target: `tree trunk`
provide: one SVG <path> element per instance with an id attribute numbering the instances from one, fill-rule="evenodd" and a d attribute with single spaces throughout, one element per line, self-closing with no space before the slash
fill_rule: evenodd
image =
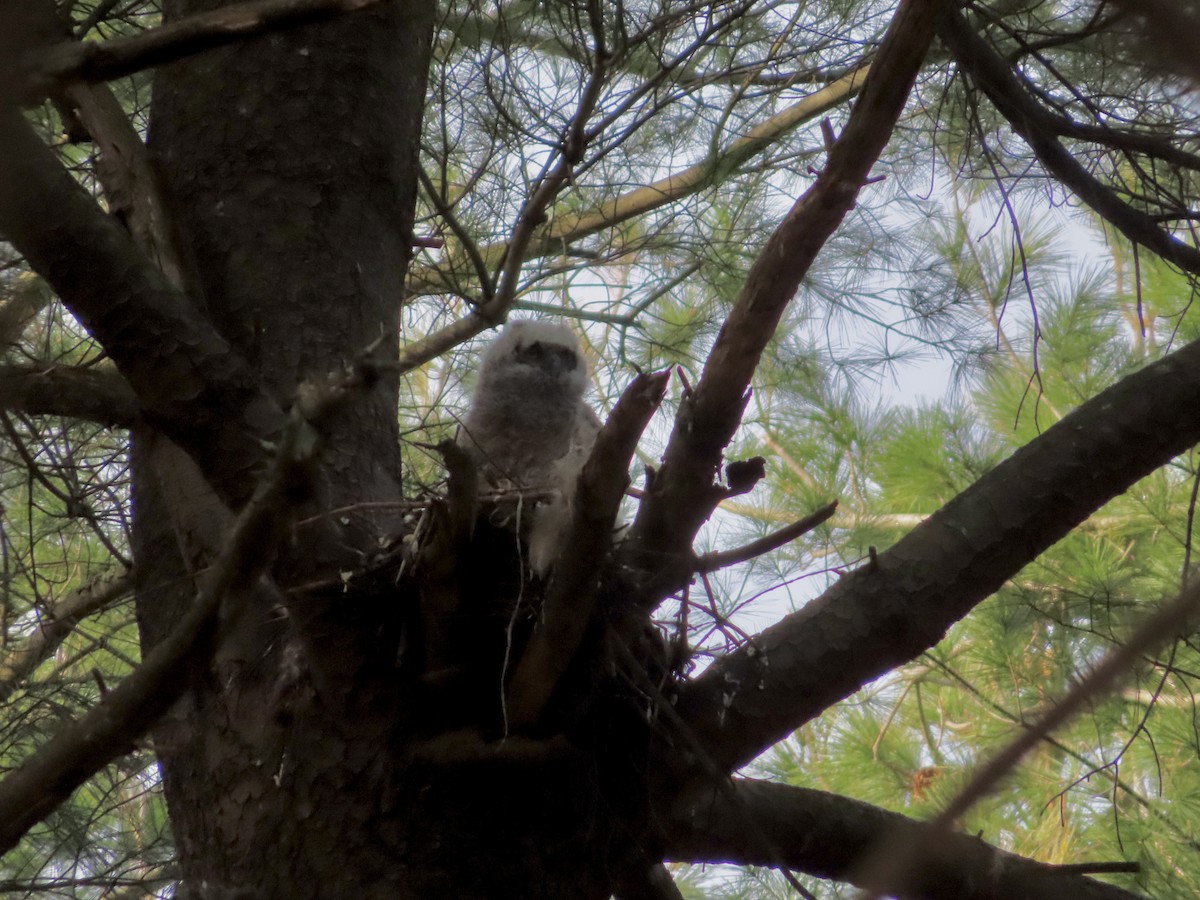
<path id="1" fill-rule="evenodd" d="M 188 889 L 201 896 L 588 896 L 579 860 L 594 848 L 579 827 L 595 798 L 578 757 L 542 749 L 504 761 L 451 745 L 415 751 L 411 715 L 403 717 L 394 628 L 405 597 L 378 595 L 310 596 L 312 621 L 303 602 L 288 604 L 266 594 L 240 599 L 245 609 L 213 670 L 196 673 L 184 698 L 154 732 Z M 199 56 L 156 74 L 149 139 L 208 314 L 285 408 L 297 381 L 338 369 L 395 329 L 411 239 L 419 132 L 432 30 L 432 4 L 401 2 Z M 143 641 L 148 648 L 161 638 L 193 596 L 191 581 L 223 527 L 223 509 L 203 490 L 188 461 L 159 436 L 142 434 L 135 440 L 135 538 Z M 335 416 L 311 511 L 400 496 L 395 378 L 386 376 Z M 350 563 L 396 525 L 390 518 L 350 514 L 330 528 L 300 531 L 274 570 L 284 588 Z M 215 5 L 177 0 L 164 8 L 169 20 Z M 382 352 L 395 354 L 396 340 L 384 340 Z"/>

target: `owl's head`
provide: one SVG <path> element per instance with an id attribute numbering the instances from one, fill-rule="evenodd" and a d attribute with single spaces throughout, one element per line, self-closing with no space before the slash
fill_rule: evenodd
<path id="1" fill-rule="evenodd" d="M 587 383 L 586 365 L 574 333 L 564 324 L 542 320 L 526 319 L 510 322 L 487 349 L 481 369 L 481 381 L 486 382 L 491 379 L 543 381 L 554 384 L 575 395 L 582 395 Z"/>

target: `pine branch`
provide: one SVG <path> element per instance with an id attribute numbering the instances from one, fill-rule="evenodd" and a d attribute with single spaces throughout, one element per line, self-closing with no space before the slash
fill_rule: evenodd
<path id="1" fill-rule="evenodd" d="M 236 509 L 251 495 L 264 462 L 264 447 L 283 425 L 284 416 L 240 358 L 196 308 L 139 251 L 127 231 L 101 211 L 93 199 L 70 177 L 16 109 L 0 109 L 0 234 L 20 251 L 105 349 L 138 397 L 144 418 L 190 452 L 227 504 Z"/>
<path id="2" fill-rule="evenodd" d="M 1056 117 L 1040 104 L 991 45 L 977 34 L 959 11 L 945 16 L 940 34 L 961 69 L 975 81 L 1016 133 L 1024 139 L 1047 171 L 1132 242 L 1145 247 L 1188 272 L 1200 275 L 1200 250 L 1180 240 L 1161 228 L 1151 216 L 1127 204 L 1110 188 L 1089 173 L 1058 139 L 1064 128 Z"/>
<path id="3" fill-rule="evenodd" d="M 867 886 L 861 866 L 872 853 L 898 833 L 930 850 L 921 868 L 877 887 L 902 900 L 993 900 L 1018 897 L 1029 900 L 1134 900 L 1138 896 L 1115 886 L 1080 876 L 1076 865 L 1056 866 L 1033 861 L 995 848 L 972 836 L 934 831 L 928 825 L 852 799 L 810 789 L 756 780 L 738 779 L 727 785 L 696 792 L 670 812 L 664 826 L 665 858 L 693 863 L 724 862 L 742 865 L 784 866 L 813 876 Z"/>
<path id="4" fill-rule="evenodd" d="M 325 385 L 301 385 L 269 470 L 238 516 L 223 548 L 211 567 L 201 577 L 200 594 L 174 629 L 148 653 L 139 666 L 88 713 L 63 729 L 0 782 L 0 855 L 11 849 L 31 827 L 46 816 L 98 770 L 131 750 L 135 739 L 152 726 L 190 684 L 195 672 L 203 671 L 224 630 L 236 614 L 236 600 L 251 591 L 270 565 L 297 498 L 304 493 L 296 487 L 309 483 L 321 440 L 315 427 L 340 402 L 351 383 L 335 381 Z"/>
<path id="5" fill-rule="evenodd" d="M 80 587 L 63 597 L 40 617 L 34 630 L 25 640 L 6 650 L 0 658 L 0 703 L 4 702 L 45 659 L 49 658 L 84 618 L 107 607 L 133 590 L 133 580 L 130 572 L 122 571 L 115 574 L 109 573 Z"/>
<path id="6" fill-rule="evenodd" d="M 1110 499 L 1200 440 L 1200 342 L 1196 342 L 1129 376 L 1088 401 L 990 471 L 869 564 L 847 575 L 820 597 L 757 636 L 751 646 L 718 660 L 682 692 L 677 708 L 723 768 L 734 769 L 866 683 L 934 646 L 952 624 Z"/>
<path id="7" fill-rule="evenodd" d="M 680 171 L 622 194 L 590 212 L 556 214 L 532 235 L 525 257 L 535 258 L 559 251 L 564 246 L 694 195 L 722 181 L 721 176 L 734 173 L 738 168 L 776 143 L 779 139 L 858 94 L 864 83 L 871 65 L 864 63 L 845 76 L 805 97 L 755 126 L 720 152 Z M 411 294 L 443 292 L 452 288 L 443 270 L 456 268 L 456 260 L 442 266 L 413 267 L 406 287 Z M 482 263 L 496 264 L 504 253 L 508 242 L 499 242 L 471 248 L 480 261 L 471 263 L 477 270 Z"/>
<path id="8" fill-rule="evenodd" d="M 938 845 L 957 821 L 977 802 L 993 790 L 1030 750 L 1108 691 L 1123 677 L 1128 675 L 1138 661 L 1153 653 L 1169 641 L 1187 633 L 1187 622 L 1200 606 L 1200 584 L 1200 580 L 1187 588 L 1171 602 L 1147 618 L 1125 641 L 1114 648 L 1063 697 L 1046 712 L 1020 732 L 998 753 L 976 768 L 970 779 L 929 823 L 926 835 L 896 833 L 874 850 L 862 868 L 869 882 L 876 887 L 907 879 L 926 865 L 932 847 Z"/>

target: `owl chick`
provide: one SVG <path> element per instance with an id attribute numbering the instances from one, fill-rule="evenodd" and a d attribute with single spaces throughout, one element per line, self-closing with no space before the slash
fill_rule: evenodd
<path id="1" fill-rule="evenodd" d="M 538 320 L 521 320 L 510 323 L 486 350 L 480 368 L 478 381 L 457 442 L 473 454 L 483 482 L 490 487 L 513 487 L 527 492 L 555 491 L 554 498 L 533 510 L 528 553 L 532 569 L 543 577 L 549 570 L 569 521 L 576 479 L 590 452 L 601 423 L 583 399 L 588 382 L 586 366 L 574 334 L 562 324 Z"/>

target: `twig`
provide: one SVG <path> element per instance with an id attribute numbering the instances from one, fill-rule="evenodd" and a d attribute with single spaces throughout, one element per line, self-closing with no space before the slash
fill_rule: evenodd
<path id="1" fill-rule="evenodd" d="M 838 507 L 838 501 L 833 501 L 809 515 L 772 533 L 738 548 L 724 551 L 706 553 L 695 559 L 695 572 L 708 573 L 749 560 L 773 551 L 807 533 L 832 517 Z"/>
<path id="2" fill-rule="evenodd" d="M 593 135 L 587 130 L 586 125 L 594 110 L 608 75 L 609 57 L 603 47 L 598 6 L 591 11 L 596 39 L 592 72 L 582 92 L 580 102 L 562 137 L 556 162 L 539 181 L 519 213 L 510 238 L 499 256 L 499 270 L 495 278 L 484 281 L 485 291 L 495 289 L 471 314 L 403 348 L 394 366 L 401 375 L 423 364 L 487 329 L 501 324 L 516 300 L 519 274 L 533 235 L 545 220 L 547 211 L 571 176 Z"/>
<path id="3" fill-rule="evenodd" d="M 599 209 L 589 212 L 556 214 L 551 224 L 535 231 L 526 255 L 543 255 L 559 247 L 694 195 L 712 184 L 716 174 L 736 172 L 738 167 L 764 151 L 780 138 L 859 93 L 870 68 L 869 64 L 863 63 L 838 80 L 807 96 L 760 123 L 716 155 L 707 157 L 687 168 L 646 185 L 638 187 L 602 204 Z M 446 290 L 449 286 L 439 268 L 423 267 L 410 271 L 408 289 L 415 294 Z M 507 243 L 491 243 L 475 249 L 481 260 L 493 262 L 500 260 Z"/>
<path id="4" fill-rule="evenodd" d="M 1163 258 L 1194 274 L 1200 274 L 1200 250 L 1176 238 L 1157 226 L 1152 217 L 1123 202 L 1116 193 L 1089 173 L 1057 138 L 1056 118 L 1039 104 L 995 50 L 977 34 L 960 12 L 951 12 L 945 18 L 939 33 L 955 58 L 960 69 L 972 77 L 1017 134 L 1022 137 L 1045 168 L 1099 215 L 1134 243 L 1147 247 Z"/>
<path id="5" fill-rule="evenodd" d="M 193 54 L 282 29 L 320 21 L 343 13 L 370 8 L 388 0 L 254 0 L 248 2 L 194 15 L 131 37 L 113 39 L 100 44 L 89 42 L 67 42 L 50 47 L 35 56 L 26 67 L 27 91 L 33 95 L 45 95 L 55 87 L 73 81 L 99 82 L 125 76 L 147 68 L 175 61 Z"/>

